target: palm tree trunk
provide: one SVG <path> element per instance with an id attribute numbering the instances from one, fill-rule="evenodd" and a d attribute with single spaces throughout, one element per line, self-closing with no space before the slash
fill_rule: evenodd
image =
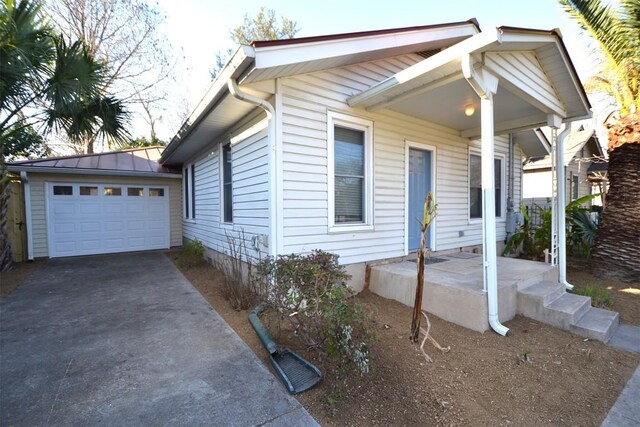
<path id="1" fill-rule="evenodd" d="M 606 273 L 633 280 L 640 280 L 640 114 L 636 113 L 624 117 L 609 130 L 609 155 L 608 174 L 610 186 L 606 198 L 606 207 L 602 213 L 600 226 L 592 255 L 594 273 Z"/>
<path id="2" fill-rule="evenodd" d="M 7 271 L 11 269 L 13 265 L 11 244 L 8 238 L 8 208 L 10 193 L 10 178 L 5 166 L 4 154 L 0 154 L 0 271 Z"/>

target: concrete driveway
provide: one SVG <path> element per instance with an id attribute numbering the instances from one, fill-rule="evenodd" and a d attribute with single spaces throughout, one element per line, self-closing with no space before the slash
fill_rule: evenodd
<path id="1" fill-rule="evenodd" d="M 51 260 L 1 303 L 0 314 L 0 425 L 228 425 L 247 426 L 270 425 L 317 425 L 298 401 L 288 395 L 280 383 L 162 253 L 141 253 Z"/>

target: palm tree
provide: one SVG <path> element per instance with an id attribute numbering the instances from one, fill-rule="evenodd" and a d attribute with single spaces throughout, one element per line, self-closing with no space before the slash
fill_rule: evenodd
<path id="1" fill-rule="evenodd" d="M 634 278 L 640 278 L 640 164 L 640 0 L 620 0 L 616 2 L 601 0 L 558 0 L 567 13 L 597 41 L 603 56 L 600 72 L 586 83 L 587 91 L 608 93 L 616 102 L 618 111 L 617 120 L 609 126 L 608 152 L 609 156 L 608 173 L 610 186 L 607 195 L 607 205 L 601 217 L 601 223 L 593 251 L 593 258 L 599 271 L 620 274 Z"/>
<path id="2" fill-rule="evenodd" d="M 51 129 L 63 132 L 72 140 L 80 140 L 93 135 L 100 135 L 118 141 L 128 140 L 128 133 L 125 127 L 128 115 L 122 103 L 102 91 L 106 77 L 104 64 L 96 60 L 81 41 L 70 43 L 56 35 L 43 16 L 40 0 L 0 0 L 0 213 L 0 271 L 10 267 L 10 253 L 6 230 L 7 187 L 8 179 L 5 164 L 6 157 L 18 155 L 40 155 L 44 153 L 44 138 Z"/>

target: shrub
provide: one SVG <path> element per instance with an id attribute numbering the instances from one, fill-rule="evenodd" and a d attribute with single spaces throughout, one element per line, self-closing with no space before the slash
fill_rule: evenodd
<path id="1" fill-rule="evenodd" d="M 267 259 L 260 263 L 257 271 L 272 285 L 265 297 L 268 305 L 278 313 L 281 321 L 287 322 L 294 328 L 296 335 L 308 348 L 316 350 L 322 358 L 326 356 L 338 360 L 343 368 L 353 367 L 362 374 L 368 372 L 371 359 L 371 348 L 374 338 L 370 325 L 372 313 L 369 307 L 355 301 L 352 297 L 352 291 L 345 283 L 349 277 L 342 266 L 338 265 L 337 256 L 323 251 L 315 251 L 308 255 L 290 255 Z"/>
<path id="2" fill-rule="evenodd" d="M 246 246 L 246 241 L 244 231 L 240 231 L 237 237 L 227 233 L 226 237 L 229 249 L 229 257 L 220 262 L 215 262 L 214 266 L 224 274 L 224 278 L 222 292 L 223 296 L 229 303 L 232 308 L 237 311 L 244 310 L 251 308 L 257 303 L 258 296 L 262 291 L 258 285 L 263 282 L 254 277 L 253 270 L 252 261 L 248 256 Z"/>
<path id="3" fill-rule="evenodd" d="M 583 289 L 581 289 L 576 287 L 571 291 L 576 294 L 586 296 L 591 298 L 592 305 L 596 307 L 608 309 L 613 305 L 613 298 L 610 293 L 600 287 L 596 285 L 588 285 Z"/>
<path id="4" fill-rule="evenodd" d="M 199 240 L 195 239 L 190 241 L 183 245 L 182 249 L 178 257 L 178 262 L 180 267 L 192 267 L 204 262 L 204 255 L 205 249 L 203 245 Z"/>

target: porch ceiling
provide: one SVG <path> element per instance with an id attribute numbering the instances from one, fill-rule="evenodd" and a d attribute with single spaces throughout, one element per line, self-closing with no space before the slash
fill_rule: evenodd
<path id="1" fill-rule="evenodd" d="M 476 70 L 481 68 L 497 77 L 499 81 L 498 90 L 494 97 L 494 128 L 497 135 L 546 125 L 549 114 L 557 115 L 566 121 L 589 116 L 590 105 L 559 36 L 554 32 L 500 28 L 493 32 L 480 33 L 412 66 L 377 84 L 349 98 L 349 105 L 373 111 L 386 109 L 440 124 L 458 130 L 463 137 L 476 138 L 480 136 L 480 99 L 463 76 L 461 62 L 463 57 L 469 54 Z M 470 116 L 465 115 L 465 108 L 472 104 L 476 112 Z"/>

